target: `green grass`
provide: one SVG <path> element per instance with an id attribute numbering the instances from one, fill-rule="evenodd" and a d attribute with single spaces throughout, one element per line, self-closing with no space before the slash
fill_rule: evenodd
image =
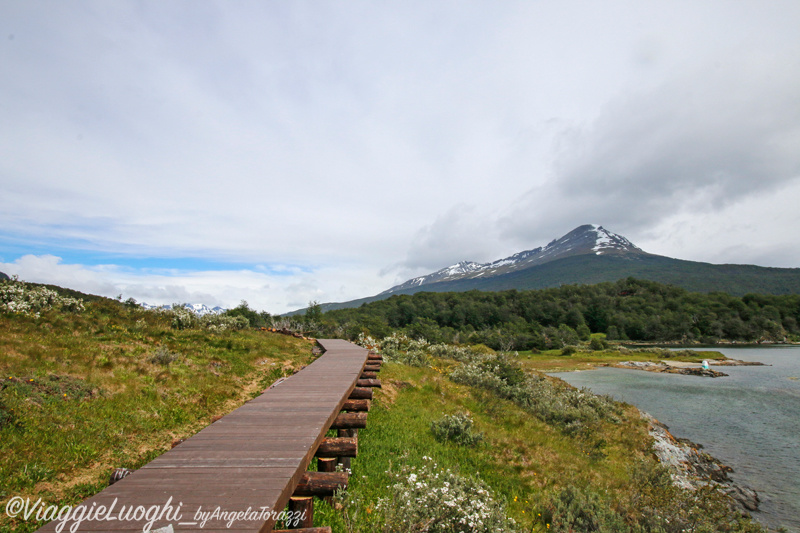
<path id="1" fill-rule="evenodd" d="M 214 334 L 203 330 L 173 330 L 166 315 L 129 308 L 111 300 L 94 300 L 82 314 L 48 313 L 39 318 L 0 314 L 0 506 L 13 496 L 40 498 L 49 504 L 72 505 L 106 487 L 110 473 L 117 467 L 136 469 L 170 448 L 173 439 L 186 438 L 211 423 L 212 417 L 227 413 L 259 393 L 277 378 L 294 372 L 311 360 L 311 342 L 257 330 L 229 331 Z M 3 513 L 0 517 L 1 531 L 27 531 L 36 529 L 37 523 L 12 521 Z"/>
<path id="2" fill-rule="evenodd" d="M 646 426 L 630 407 L 622 424 L 601 423 L 603 439 L 602 453 L 598 453 L 597 442 L 573 438 L 537 419 L 510 401 L 500 399 L 490 392 L 456 384 L 433 368 L 418 368 L 397 364 L 385 364 L 380 376 L 385 388 L 377 393 L 367 428 L 359 431 L 359 456 L 352 461 L 353 472 L 349 492 L 357 497 L 358 504 L 343 513 L 320 503 L 316 520 L 321 525 L 331 525 L 335 531 L 380 531 L 380 518 L 374 510 L 379 499 L 391 496 L 388 488 L 394 481 L 388 471 L 395 471 L 402 465 L 423 466 L 423 456 L 431 457 L 444 469 L 459 470 L 462 475 L 478 477 L 488 484 L 499 498 L 507 502 L 509 514 L 528 531 L 535 526 L 544 531 L 547 527 L 538 515 L 546 513 L 547 501 L 551 494 L 570 484 L 581 486 L 601 486 L 611 490 L 624 490 L 629 482 L 628 468 L 632 456 L 645 458 Z M 431 422 L 445 415 L 468 411 L 474 421 L 474 429 L 484 434 L 483 443 L 470 447 L 437 440 L 431 430 Z M 346 525 L 347 512 L 351 518 L 351 530 Z"/>
<path id="3" fill-rule="evenodd" d="M 309 341 L 255 330 L 214 333 L 198 329 L 174 330 L 166 316 L 101 299 L 88 302 L 83 314 L 47 313 L 38 318 L 4 314 L 0 317 L 0 506 L 14 496 L 30 497 L 55 505 L 73 505 L 104 488 L 113 469 L 120 467 L 136 469 L 170 448 L 172 440 L 187 437 L 256 395 L 278 377 L 290 374 L 312 360 Z M 428 456 L 440 468 L 482 480 L 524 531 L 547 531 L 557 505 L 567 505 L 563 494 L 625 513 L 640 490 L 631 471 L 639 463 L 655 464 L 649 452 L 646 426 L 633 407 L 623 406 L 617 422 L 601 417 L 576 434 L 534 416 L 531 409 L 501 398 L 491 390 L 457 384 L 448 377 L 459 362 L 431 354 L 431 366 L 415 367 L 386 362 L 380 375 L 384 387 L 376 393 L 367 428 L 359 433 L 359 456 L 352 461 L 353 471 L 345 507 L 337 510 L 322 501 L 316 504 L 315 522 L 341 532 L 398 531 L 398 525 L 388 529 L 379 500 L 392 500 L 395 475 L 405 467 L 422 469 Z M 435 439 L 430 423 L 456 413 L 468 413 L 483 439 L 473 447 Z M 610 352 L 579 353 L 565 358 L 552 353 L 519 355 L 525 370 L 557 360 L 576 362 L 609 361 L 621 355 Z M 42 525 L 1 516 L 0 531 L 31 531 Z M 677 501 L 674 494 L 658 488 L 664 501 Z M 654 356 L 624 354 L 623 359 Z"/>
<path id="4" fill-rule="evenodd" d="M 359 455 L 352 462 L 353 474 L 346 494 L 332 507 L 322 501 L 316 505 L 315 526 L 330 525 L 334 532 L 392 532 L 425 530 L 386 521 L 385 505 L 408 506 L 391 486 L 398 482 L 397 472 L 422 471 L 430 460 L 443 472 L 449 469 L 469 478 L 479 479 L 489 487 L 495 500 L 504 503 L 509 517 L 516 521 L 519 531 L 679 531 L 694 520 L 693 531 L 723 531 L 764 532 L 759 526 L 730 512 L 723 498 L 713 491 L 690 493 L 676 488 L 652 454 L 647 426 L 635 408 L 621 403 L 615 417 L 595 419 L 578 433 L 532 414 L 537 411 L 499 397 L 494 391 L 457 384 L 448 375 L 460 362 L 431 356 L 431 366 L 416 367 L 398 363 L 384 363 L 380 376 L 384 388 L 376 392 L 367 428 L 359 431 Z M 471 429 L 484 435 L 480 443 L 472 447 L 437 439 L 430 423 L 457 413 L 467 413 L 475 423 Z M 577 527 L 579 519 L 603 525 L 604 529 Z M 603 360 L 619 355 L 595 353 L 582 355 Z M 557 356 L 552 354 L 536 354 L 541 362 Z M 569 386 L 551 377 L 556 389 Z M 537 360 L 527 353 L 527 363 L 536 364 Z M 430 509 L 427 516 L 434 516 L 437 509 Z"/>

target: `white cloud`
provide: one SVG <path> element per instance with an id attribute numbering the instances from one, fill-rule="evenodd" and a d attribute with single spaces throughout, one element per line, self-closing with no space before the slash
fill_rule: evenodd
<path id="1" fill-rule="evenodd" d="M 47 273 L 121 292 L 134 285 L 142 295 L 201 295 L 221 301 L 261 298 L 267 311 L 315 299 L 338 300 L 376 294 L 407 275 L 468 259 L 485 260 L 541 245 L 583 223 L 596 222 L 633 239 L 655 235 L 678 219 L 724 232 L 724 224 L 705 224 L 707 217 L 740 216 L 735 208 L 751 196 L 783 190 L 798 174 L 800 49 L 795 45 L 800 5 L 789 0 L 760 4 L 719 1 L 654 3 L 619 0 L 591 6 L 583 2 L 306 2 L 87 2 L 55 4 L 33 0 L 0 5 L 0 242 L 26 243 L 0 252 L 13 265 L 26 254 L 37 255 Z M 230 271 L 168 274 L 48 263 L 41 256 L 65 249 L 98 256 L 177 258 L 197 257 L 251 267 Z M 753 226 L 753 239 L 798 251 L 794 234 L 762 220 Z M 689 248 L 726 241 L 719 235 L 685 235 Z M 258 265 L 298 265 L 301 270 L 282 277 Z M 759 257 L 790 261 L 797 253 L 762 252 Z M 706 247 L 709 258 L 736 254 Z"/>
<path id="2" fill-rule="evenodd" d="M 132 297 L 138 301 L 152 304 L 195 303 L 233 307 L 245 299 L 252 308 L 275 313 L 281 313 L 305 307 L 309 301 L 344 301 L 370 295 L 371 287 L 387 281 L 374 279 L 374 273 L 353 267 L 323 267 L 313 271 L 300 271 L 288 268 L 283 271 L 225 270 L 191 271 L 120 268 L 114 265 L 89 266 L 63 263 L 60 257 L 49 255 L 26 255 L 10 263 L 0 263 L 0 271 L 10 275 L 17 275 L 23 281 L 53 284 L 89 293 L 112 297 L 122 295 L 124 299 Z"/>

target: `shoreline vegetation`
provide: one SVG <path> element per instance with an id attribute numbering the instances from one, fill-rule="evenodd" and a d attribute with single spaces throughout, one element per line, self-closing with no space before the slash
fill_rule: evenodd
<path id="1" fill-rule="evenodd" d="M 552 479 L 540 488 L 538 508 L 550 511 L 543 523 L 533 522 L 524 531 L 766 531 L 751 519 L 748 511 L 757 509 L 758 496 L 748 488 L 734 484 L 727 476 L 730 468 L 701 451 L 698 445 L 673 437 L 663 425 L 629 405 L 573 387 L 532 367 L 540 365 L 547 366 L 554 358 L 565 359 L 564 355 L 552 353 L 524 354 L 499 354 L 484 346 L 458 347 L 450 345 L 435 345 L 396 334 L 380 341 L 362 336 L 360 344 L 382 351 L 392 373 L 415 369 L 420 372 L 430 369 L 439 374 L 437 391 L 443 389 L 446 382 L 467 386 L 482 396 L 509 402 L 583 450 L 578 456 L 588 461 L 584 466 L 580 459 L 566 460 L 562 450 L 549 449 L 563 461 L 582 466 L 602 479 L 585 484 L 570 475 L 558 482 Z M 640 358 L 664 355 L 659 350 L 621 354 L 607 350 L 605 358 L 635 355 Z M 690 361 L 705 358 L 710 354 L 681 353 L 675 357 Z M 466 433 L 487 427 L 471 421 L 461 429 Z M 569 358 L 597 358 L 603 355 L 576 351 Z M 613 482 L 601 471 L 610 467 L 618 477 Z M 481 435 L 480 441 L 493 441 L 493 436 Z M 393 398 L 398 393 L 390 386 L 387 394 Z M 450 434 L 455 433 L 453 420 L 449 420 Z M 473 437 L 465 434 L 461 440 L 471 442 Z M 636 445 L 628 439 L 637 434 Z M 592 364 L 575 360 L 579 366 Z M 481 413 L 475 409 L 471 414 L 477 417 Z M 604 486 L 603 496 L 596 490 Z"/>
<path id="2" fill-rule="evenodd" d="M 359 432 L 359 448 L 348 490 L 331 503 L 316 505 L 315 525 L 331 525 L 334 531 L 348 533 L 419 531 L 458 531 L 468 522 L 471 531 L 756 532 L 767 530 L 742 513 L 720 482 L 699 484 L 693 490 L 676 484 L 671 471 L 658 460 L 652 427 L 635 407 L 573 387 L 547 373 L 622 361 L 675 361 L 695 364 L 724 358 L 718 353 L 613 346 L 604 334 L 592 333 L 586 339 L 547 350 L 499 351 L 483 344 L 450 344 L 409 337 L 402 329 L 376 341 L 364 327 L 356 340 L 362 345 L 382 352 L 386 360 L 367 429 Z M 7 279 L 0 288 L 10 285 L 14 309 L 0 309 L 0 443 L 0 506 L 15 496 L 41 498 L 49 504 L 73 505 L 104 488 L 115 468 L 137 469 L 170 447 L 253 397 L 278 378 L 291 375 L 313 359 L 313 342 L 265 329 L 269 327 L 317 337 L 325 317 L 312 312 L 295 326 L 249 310 L 246 302 L 221 319 L 200 320 L 179 311 L 146 311 L 134 303 L 49 290 Z M 0 531 L 35 531 L 41 524 L 1 516 Z"/>

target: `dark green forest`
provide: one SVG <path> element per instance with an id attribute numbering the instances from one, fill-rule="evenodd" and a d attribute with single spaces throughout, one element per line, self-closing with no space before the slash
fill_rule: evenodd
<path id="1" fill-rule="evenodd" d="M 721 292 L 699 293 L 660 283 L 629 278 L 624 280 L 587 285 L 571 285 L 539 290 L 476 291 L 443 293 L 427 292 L 395 296 L 356 308 L 330 311 L 316 318 L 322 333 L 354 338 L 361 332 L 380 338 L 397 331 L 433 342 L 483 343 L 495 349 L 522 350 L 559 348 L 587 340 L 592 333 L 604 333 L 608 340 L 658 342 L 674 342 L 711 344 L 723 341 L 750 342 L 778 342 L 800 339 L 800 295 L 775 295 L 747 294 L 740 297 Z"/>

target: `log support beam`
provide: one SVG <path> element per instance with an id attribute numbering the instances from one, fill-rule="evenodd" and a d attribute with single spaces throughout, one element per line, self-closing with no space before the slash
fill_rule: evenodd
<path id="1" fill-rule="evenodd" d="M 348 476 L 346 472 L 305 472 L 295 490 L 293 497 L 306 496 L 315 496 L 319 497 L 332 496 L 338 488 L 347 488 Z"/>
<path id="2" fill-rule="evenodd" d="M 348 437 L 344 438 L 324 438 L 317 450 L 315 455 L 318 457 L 353 457 L 357 456 L 358 446 L 357 439 Z"/>
<path id="3" fill-rule="evenodd" d="M 351 399 L 364 399 L 371 400 L 373 397 L 373 388 L 369 387 L 355 387 L 348 398 Z"/>
<path id="4" fill-rule="evenodd" d="M 356 412 L 367 412 L 370 410 L 371 404 L 370 400 L 364 399 L 349 399 L 345 401 L 341 409 L 345 411 Z"/>
<path id="5" fill-rule="evenodd" d="M 354 413 L 340 413 L 336 418 L 331 426 L 331 429 L 344 429 L 365 428 L 367 423 L 367 412 L 356 412 Z"/>

